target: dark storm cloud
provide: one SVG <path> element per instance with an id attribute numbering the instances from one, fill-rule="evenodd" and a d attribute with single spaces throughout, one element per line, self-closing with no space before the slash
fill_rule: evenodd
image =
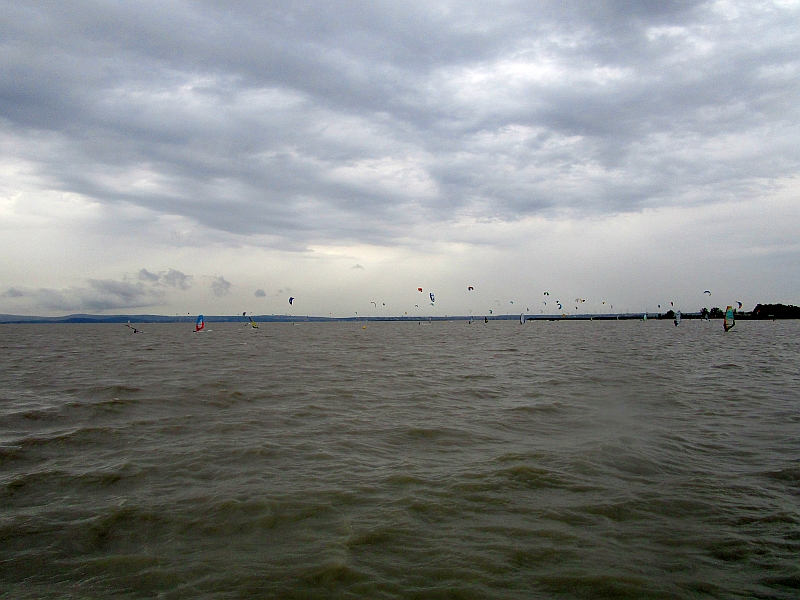
<path id="1" fill-rule="evenodd" d="M 260 298 L 266 297 L 266 292 L 262 289 L 258 289 L 254 291 L 254 296 Z"/>
<path id="2" fill-rule="evenodd" d="M 578 215 L 632 211 L 649 206 L 714 202 L 753 193 L 771 179 L 795 175 L 800 161 L 797 101 L 800 89 L 800 19 L 796 10 L 772 4 L 612 1 L 603 2 L 409 3 L 340 2 L 318 3 L 118 3 L 82 2 L 7 4 L 0 16 L 0 129 L 15 140 L 17 156 L 33 164 L 46 186 L 84 194 L 99 203 L 129 203 L 158 213 L 186 216 L 212 229 L 239 234 L 266 234 L 295 245 L 332 239 L 384 244 L 405 234 L 413 224 L 453 219 L 454 213 L 505 219 L 568 209 Z M 158 273 L 159 282 L 184 288 L 188 281 Z"/>

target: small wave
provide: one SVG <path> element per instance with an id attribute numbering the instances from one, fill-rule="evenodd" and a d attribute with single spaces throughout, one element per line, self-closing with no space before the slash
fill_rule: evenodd
<path id="1" fill-rule="evenodd" d="M 143 472 L 129 464 L 125 464 L 101 470 L 76 473 L 61 469 L 43 470 L 19 474 L 9 480 L 6 484 L 6 492 L 10 494 L 16 494 L 23 491 L 44 495 L 44 490 L 50 490 L 60 487 L 68 487 L 73 488 L 77 486 L 96 492 L 124 481 L 139 477 Z"/>
<path id="2" fill-rule="evenodd" d="M 207 400 L 208 405 L 220 408 L 228 408 L 232 407 L 247 397 L 245 394 L 237 390 L 229 391 L 226 389 L 221 389 L 221 393 L 215 394 Z"/>
<path id="3" fill-rule="evenodd" d="M 265 529 L 271 530 L 309 520 L 319 519 L 329 517 L 333 508 L 333 500 L 346 502 L 347 498 L 333 496 L 330 502 L 323 498 L 312 501 L 265 499 L 238 499 L 234 498 L 218 499 L 197 498 L 187 503 L 188 510 L 184 510 L 181 528 L 187 531 L 195 531 L 203 535 L 243 534 Z"/>
<path id="4" fill-rule="evenodd" d="M 778 481 L 796 484 L 800 484 L 800 467 L 790 467 L 783 469 L 763 472 L 763 476 Z"/>
<path id="5" fill-rule="evenodd" d="M 399 474 L 394 474 L 384 479 L 384 482 L 393 485 L 398 485 L 402 486 L 411 485 L 421 485 L 427 482 L 423 479 L 409 474 L 405 474 L 397 473 Z"/>
<path id="6" fill-rule="evenodd" d="M 715 558 L 727 562 L 742 562 L 747 560 L 752 555 L 753 551 L 751 545 L 748 541 L 735 539 L 721 539 L 716 541 L 708 543 L 706 548 L 709 554 Z"/>
<path id="7" fill-rule="evenodd" d="M 50 418 L 55 414 L 62 412 L 59 408 L 51 408 L 49 409 L 42 409 L 28 410 L 17 413 L 15 416 L 20 416 L 25 419 L 31 421 L 38 421 Z"/>
<path id="8" fill-rule="evenodd" d="M 549 469 L 527 465 L 516 465 L 516 466 L 497 471 L 495 475 L 510 482 L 520 484 L 528 488 L 562 488 L 566 486 L 566 483 L 560 475 Z"/>
<path id="9" fill-rule="evenodd" d="M 115 426 L 101 427 L 103 426 L 86 426 L 67 430 L 61 429 L 48 432 L 43 432 L 38 435 L 28 436 L 12 440 L 14 445 L 18 445 L 25 449 L 29 447 L 40 447 L 52 444 L 58 444 L 66 442 L 82 444 L 102 439 L 119 433 L 122 428 Z"/>
<path id="10" fill-rule="evenodd" d="M 298 409 L 292 416 L 296 418 L 304 419 L 309 418 L 317 418 L 328 415 L 331 412 L 326 407 L 314 404 L 308 404 Z"/>
<path id="11" fill-rule="evenodd" d="M 13 460 L 17 458 L 22 454 L 23 448 L 20 444 L 2 444 L 0 447 L 0 466 L 7 461 Z"/>
<path id="12" fill-rule="evenodd" d="M 638 502 L 632 501 L 623 501 L 619 502 L 594 504 L 583 507 L 582 511 L 587 514 L 601 516 L 616 522 L 621 522 L 645 518 L 644 514 L 638 509 Z"/>
<path id="13" fill-rule="evenodd" d="M 518 453 L 504 453 L 493 460 L 499 462 L 508 462 L 512 461 L 516 462 L 541 458 L 545 455 L 541 453 L 524 454 Z"/>
<path id="14" fill-rule="evenodd" d="M 800 591 L 800 575 L 791 575 L 782 577 L 780 576 L 768 577 L 761 580 L 764 585 L 771 587 L 781 587 L 788 588 L 791 590 L 795 590 Z"/>
<path id="15" fill-rule="evenodd" d="M 415 439 L 433 439 L 444 436 L 447 432 L 445 430 L 436 428 L 411 428 L 406 431 L 406 436 Z"/>
<path id="16" fill-rule="evenodd" d="M 334 588 L 342 584 L 349 585 L 368 580 L 368 575 L 345 564 L 337 563 L 332 563 L 319 568 L 314 569 L 311 573 L 304 576 L 303 579 L 307 582 L 313 585 Z"/>
<path id="17" fill-rule="evenodd" d="M 738 518 L 736 522 L 740 525 L 764 525 L 780 523 L 795 525 L 800 524 L 800 521 L 793 514 L 781 511 L 761 516 L 746 516 Z"/>
<path id="18" fill-rule="evenodd" d="M 512 412 L 535 414 L 544 413 L 555 413 L 564 411 L 565 408 L 563 403 L 559 401 L 545 403 L 528 405 L 522 405 L 504 409 L 505 410 Z"/>
<path id="19" fill-rule="evenodd" d="M 374 546 L 387 545 L 395 541 L 400 534 L 404 533 L 396 528 L 390 527 L 384 527 L 379 529 L 365 532 L 350 536 L 346 544 L 348 548 L 357 548 L 363 546 Z"/>
<path id="20" fill-rule="evenodd" d="M 505 393 L 499 390 L 495 389 L 469 389 L 465 394 L 470 397 L 481 400 L 488 399 L 495 399 L 504 397 Z"/>
<path id="21" fill-rule="evenodd" d="M 111 397 L 111 398 L 102 400 L 74 401 L 69 402 L 65 406 L 71 409 L 93 409 L 111 413 L 117 413 L 127 407 L 138 404 L 141 400 L 132 398 L 128 398 Z"/>
<path id="22" fill-rule="evenodd" d="M 130 394 L 135 394 L 142 391 L 141 387 L 124 384 L 112 384 L 110 385 L 92 386 L 87 390 L 89 394 L 96 395 L 107 395 L 116 396 Z"/>
<path id="23" fill-rule="evenodd" d="M 647 580 L 643 578 L 626 577 L 609 575 L 583 576 L 576 575 L 570 576 L 551 575 L 535 577 L 535 582 L 550 592 L 567 597 L 578 598 L 637 598 L 646 596 L 647 588 Z"/>
<path id="24" fill-rule="evenodd" d="M 416 441 L 433 442 L 440 444 L 457 445 L 462 445 L 469 442 L 471 437 L 466 431 L 447 428 L 439 428 L 411 427 L 405 431 L 404 437 Z"/>

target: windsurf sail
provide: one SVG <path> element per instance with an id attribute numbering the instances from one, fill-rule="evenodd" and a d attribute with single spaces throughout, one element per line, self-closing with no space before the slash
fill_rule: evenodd
<path id="1" fill-rule="evenodd" d="M 199 332 L 204 330 L 204 319 L 203 315 L 199 315 L 196 322 L 195 332 Z"/>
<path id="2" fill-rule="evenodd" d="M 680 324 L 681 320 L 681 314 L 680 310 L 679 310 L 675 312 L 674 321 L 674 325 L 677 326 Z"/>
<path id="3" fill-rule="evenodd" d="M 724 317 L 724 329 L 726 332 L 735 326 L 734 310 L 731 306 L 727 306 L 726 311 Z"/>
<path id="4" fill-rule="evenodd" d="M 256 322 L 251 318 L 253 317 L 248 317 L 250 325 L 254 328 L 258 328 L 258 326 Z"/>
<path id="5" fill-rule="evenodd" d="M 523 312 L 522 314 L 521 312 L 519 321 L 521 325 L 524 324 L 525 320 L 525 317 Z"/>

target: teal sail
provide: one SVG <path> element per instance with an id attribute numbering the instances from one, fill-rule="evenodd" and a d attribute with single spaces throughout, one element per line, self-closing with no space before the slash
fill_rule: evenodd
<path id="1" fill-rule="evenodd" d="M 733 328 L 735 324 L 735 314 L 732 306 L 728 306 L 725 313 L 724 318 L 724 329 L 726 332 Z"/>

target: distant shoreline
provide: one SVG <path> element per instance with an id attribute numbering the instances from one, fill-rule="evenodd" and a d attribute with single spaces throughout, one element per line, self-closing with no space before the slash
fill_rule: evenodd
<path id="1" fill-rule="evenodd" d="M 0 324 L 95 324 L 156 323 L 182 323 L 193 324 L 196 320 L 196 315 L 184 316 L 149 315 L 96 315 L 78 314 L 56 317 L 28 316 L 0 314 Z M 275 315 L 253 315 L 251 320 L 260 323 L 341 322 L 374 322 L 463 321 L 519 321 L 520 314 L 480 316 L 460 315 L 436 316 L 362 316 L 338 317 Z M 631 313 L 563 315 L 537 315 L 523 314 L 525 321 L 616 320 L 642 320 L 646 314 L 648 320 L 672 320 L 673 313 L 651 313 L 635 312 Z M 249 320 L 240 315 L 207 315 L 203 317 L 207 323 L 221 323 L 226 322 L 245 323 Z M 800 317 L 776 315 L 756 316 L 751 313 L 737 313 L 736 318 L 740 320 L 756 320 L 795 319 Z M 681 313 L 683 319 L 695 320 L 704 318 L 700 312 Z"/>

